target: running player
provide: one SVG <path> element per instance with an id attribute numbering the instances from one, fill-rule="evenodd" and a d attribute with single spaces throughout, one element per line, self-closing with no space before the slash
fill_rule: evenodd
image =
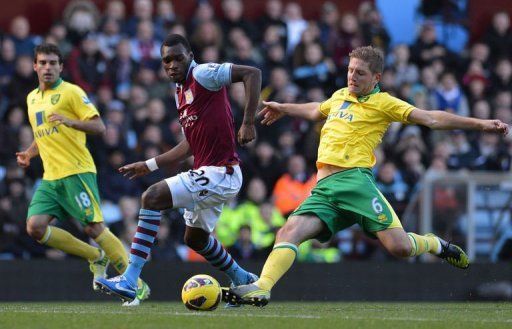
<path id="1" fill-rule="evenodd" d="M 187 245 L 205 258 L 213 266 L 227 274 L 234 286 L 253 282 L 258 277 L 241 268 L 216 238 L 211 235 L 221 212 L 223 204 L 236 196 L 242 184 L 242 175 L 239 165 L 239 158 L 236 152 L 234 125 L 226 87 L 232 83 L 243 82 L 247 97 L 243 122 L 238 132 L 238 141 L 242 146 L 255 138 L 254 116 L 258 103 L 261 86 L 261 71 L 256 68 L 226 63 L 221 64 L 211 63 L 198 65 L 193 59 L 193 55 L 188 41 L 181 35 L 171 34 L 164 41 L 161 48 L 161 55 L 164 68 L 171 80 L 176 83 L 176 101 L 180 121 L 186 138 L 168 152 L 146 161 L 138 162 L 121 167 L 118 171 L 132 179 L 145 175 L 160 168 L 182 161 L 190 156 L 194 156 L 193 170 L 163 180 L 149 187 L 142 195 L 138 227 L 131 246 L 130 257 L 130 264 L 123 275 L 108 280 L 100 278 L 96 282 L 102 286 L 107 293 L 112 293 L 128 301 L 135 297 L 136 282 L 149 255 L 159 228 L 161 217 L 160 210 L 172 208 L 186 208 L 184 215 L 186 225 L 184 240 Z"/>
<path id="2" fill-rule="evenodd" d="M 52 44 L 41 44 L 34 49 L 34 70 L 38 75 L 39 86 L 27 96 L 28 115 L 35 139 L 27 150 L 16 153 L 18 165 L 24 168 L 29 167 L 31 158 L 40 155 L 44 169 L 43 179 L 32 199 L 27 214 L 27 233 L 40 243 L 88 260 L 95 279 L 106 276 L 106 270 L 110 262 L 116 270 L 122 273 L 128 264 L 128 257 L 120 240 L 104 226 L 97 184 L 95 164 L 86 146 L 86 134 L 101 134 L 106 130 L 97 110 L 80 87 L 62 80 L 60 76 L 63 68 L 62 56 L 58 47 Z M 101 248 L 94 247 L 76 238 L 66 231 L 48 224 L 55 218 L 63 220 L 71 217 L 76 218 L 83 225 L 85 233 L 93 239 Z M 149 295 L 149 287 L 139 280 L 138 300 L 146 299 Z M 99 287 L 93 281 L 93 287 L 96 291 Z"/>

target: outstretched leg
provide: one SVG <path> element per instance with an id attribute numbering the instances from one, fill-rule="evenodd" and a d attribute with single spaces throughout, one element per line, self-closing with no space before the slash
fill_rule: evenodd
<path id="1" fill-rule="evenodd" d="M 440 258 L 445 260 L 450 264 L 461 269 L 465 269 L 469 267 L 469 259 L 463 250 L 459 247 L 438 237 L 433 234 L 419 235 L 415 233 L 406 233 L 401 227 L 396 227 L 377 232 L 375 233 L 385 248 L 393 255 L 401 258 L 418 256 L 425 253 L 430 253 Z"/>
<path id="2" fill-rule="evenodd" d="M 325 225 L 320 219 L 315 216 L 309 215 L 299 215 L 290 217 L 285 225 L 278 231 L 273 249 L 266 261 L 259 279 L 252 284 L 239 286 L 230 290 L 227 297 L 233 302 L 241 304 L 249 304 L 257 306 L 265 306 L 270 298 L 270 291 L 277 282 L 291 267 L 297 255 L 297 248 L 301 243 L 317 236 L 326 229 Z"/>

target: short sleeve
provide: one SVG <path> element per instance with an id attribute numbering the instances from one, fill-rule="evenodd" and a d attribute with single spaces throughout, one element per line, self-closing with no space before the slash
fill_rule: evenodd
<path id="1" fill-rule="evenodd" d="M 201 85 L 207 89 L 212 91 L 216 91 L 220 89 L 224 86 L 231 84 L 231 70 L 233 64 L 229 63 L 218 64 L 216 63 L 199 64 L 194 68 L 192 73 L 194 77 Z"/>
<path id="2" fill-rule="evenodd" d="M 329 98 L 329 99 L 325 101 L 320 104 L 319 110 L 323 116 L 327 117 L 331 109 L 332 102 L 332 98 Z"/>
<path id="3" fill-rule="evenodd" d="M 414 106 L 393 96 L 388 96 L 388 98 L 385 102 L 385 104 L 383 107 L 386 112 L 386 114 L 390 117 L 391 121 L 395 122 L 410 123 L 408 120 L 409 115 L 414 108 Z"/>
<path id="4" fill-rule="evenodd" d="M 94 105 L 87 96 L 85 92 L 79 87 L 76 86 L 71 93 L 71 99 L 70 103 L 72 108 L 71 107 L 71 111 L 75 113 L 80 120 L 88 120 L 96 116 L 99 116 L 99 112 Z"/>

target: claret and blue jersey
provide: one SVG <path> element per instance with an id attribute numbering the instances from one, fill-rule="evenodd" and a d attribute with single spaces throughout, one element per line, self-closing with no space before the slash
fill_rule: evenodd
<path id="1" fill-rule="evenodd" d="M 194 157 L 194 169 L 203 166 L 221 166 L 238 163 L 239 159 L 236 151 L 234 122 L 226 86 L 231 84 L 231 72 L 232 64 L 228 63 L 219 64 L 215 63 L 199 64 L 192 60 L 185 82 L 176 86 L 176 100 L 179 116 L 179 120 Z"/>

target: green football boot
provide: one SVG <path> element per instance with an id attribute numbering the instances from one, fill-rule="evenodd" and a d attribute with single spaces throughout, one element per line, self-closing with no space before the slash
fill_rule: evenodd
<path id="1" fill-rule="evenodd" d="M 136 298 L 132 301 L 127 301 L 122 304 L 122 306 L 132 307 L 140 305 L 141 301 L 147 300 L 150 296 L 151 290 L 149 286 L 145 281 L 141 280 L 141 285 L 137 289 L 136 294 Z"/>

